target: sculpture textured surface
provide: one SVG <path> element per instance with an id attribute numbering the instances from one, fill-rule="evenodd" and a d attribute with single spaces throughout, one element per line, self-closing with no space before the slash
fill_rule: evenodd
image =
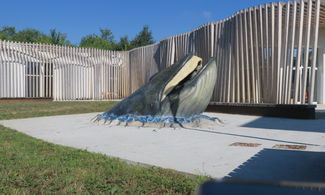
<path id="1" fill-rule="evenodd" d="M 202 59 L 191 54 L 151 77 L 149 82 L 137 90 L 132 94 L 113 107 L 111 110 L 97 116 L 96 120 L 103 120 L 110 123 L 114 120 L 117 120 L 121 122 L 143 122 L 184 123 L 188 123 L 201 118 L 213 120 L 207 116 L 199 115 L 205 110 L 209 103 L 212 96 L 214 87 L 216 82 L 216 60 L 212 57 L 205 66 L 202 63 Z"/>

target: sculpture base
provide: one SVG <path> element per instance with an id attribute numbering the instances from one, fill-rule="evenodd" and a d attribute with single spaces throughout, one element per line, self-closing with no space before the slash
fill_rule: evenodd
<path id="1" fill-rule="evenodd" d="M 222 123 L 219 119 L 210 117 L 205 115 L 198 115 L 191 117 L 186 118 L 184 117 L 172 117 L 152 116 L 148 116 L 126 115 L 118 116 L 110 114 L 110 115 L 104 113 L 96 116 L 94 122 L 101 124 L 112 126 L 133 126 L 138 127 L 171 128 L 184 128 L 203 127 L 201 126 L 209 127 L 213 127 Z"/>

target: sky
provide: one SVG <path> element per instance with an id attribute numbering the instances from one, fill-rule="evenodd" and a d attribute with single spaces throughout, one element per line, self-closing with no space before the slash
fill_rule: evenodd
<path id="1" fill-rule="evenodd" d="M 99 34 L 100 28 L 109 28 L 113 33 L 116 41 L 118 41 L 120 37 L 126 35 L 131 39 L 141 30 L 144 25 L 148 25 L 153 34 L 155 41 L 174 35 L 190 31 L 206 23 L 220 20 L 228 17 L 240 10 L 257 5 L 273 2 L 277 2 L 277 0 L 229 0 L 225 1 L 219 0 L 130 0 L 116 0 L 112 1 L 106 0 L 2 0 L 0 10 L 0 27 L 5 26 L 14 26 L 18 30 L 29 28 L 34 28 L 49 34 L 49 30 L 54 28 L 61 32 L 66 33 L 73 44 L 79 44 L 81 38 L 86 35 L 91 34 Z"/>

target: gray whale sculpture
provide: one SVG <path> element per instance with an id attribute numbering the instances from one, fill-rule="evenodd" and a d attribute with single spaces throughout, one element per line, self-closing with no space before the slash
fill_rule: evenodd
<path id="1" fill-rule="evenodd" d="M 191 54 L 186 56 L 178 62 L 159 72 L 150 78 L 149 82 L 137 90 L 105 113 L 103 114 L 119 116 L 125 115 L 148 116 L 179 117 L 191 117 L 200 114 L 205 110 L 211 99 L 216 81 L 216 62 L 215 58 L 211 58 L 206 65 L 202 65 L 202 59 Z"/>

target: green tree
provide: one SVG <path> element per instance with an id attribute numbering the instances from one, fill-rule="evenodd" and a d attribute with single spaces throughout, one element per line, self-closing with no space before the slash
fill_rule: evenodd
<path id="1" fill-rule="evenodd" d="M 25 42 L 38 43 L 41 39 L 44 34 L 39 31 L 40 30 L 32 29 L 24 29 L 14 34 L 12 41 Z"/>
<path id="2" fill-rule="evenodd" d="M 113 41 L 114 43 L 114 37 L 111 31 L 112 30 L 106 29 L 100 29 L 101 35 L 100 37 L 105 40 L 112 43 Z"/>
<path id="3" fill-rule="evenodd" d="M 112 49 L 112 47 L 110 43 L 100 37 L 99 37 L 96 35 L 88 35 L 84 37 L 83 37 L 80 42 L 80 47 L 89 48 L 107 49 Z"/>
<path id="4" fill-rule="evenodd" d="M 101 36 L 95 35 L 97 34 L 88 35 L 82 38 L 79 45 L 81 47 L 90 48 L 94 48 L 110 50 L 114 50 L 116 47 L 116 45 L 112 38 L 114 38 L 111 31 L 108 29 L 100 29 L 101 34 L 99 35 Z"/>
<path id="5" fill-rule="evenodd" d="M 109 50 L 115 50 L 126 51 L 134 48 L 143 46 L 148 45 L 154 43 L 152 33 L 146 24 L 141 31 L 136 35 L 134 39 L 130 41 L 127 36 L 120 37 L 119 42 L 115 42 L 113 34 L 110 29 L 100 29 L 100 35 L 93 34 L 87 35 L 82 38 L 79 45 L 80 47 L 91 48 L 95 48 Z M 16 31 L 15 27 L 9 26 L 4 26 L 0 31 L 0 40 L 6 40 L 22 42 L 41 43 L 53 44 L 60 45 L 65 45 L 74 46 L 67 38 L 66 33 L 59 32 L 55 29 L 51 29 L 49 34 L 46 34 L 38 30 L 34 29 L 24 29 L 20 31 Z"/>
<path id="6" fill-rule="evenodd" d="M 22 42 L 40 43 L 44 43 L 62 45 L 72 45 L 68 39 L 67 41 L 67 36 L 65 33 L 57 32 L 56 29 L 51 29 L 49 35 L 47 35 L 38 30 L 34 29 L 24 29 L 20 31 L 16 31 L 15 27 L 8 26 L 4 26 L 0 31 L 0 39 L 2 40 L 6 40 Z"/>
<path id="7" fill-rule="evenodd" d="M 119 43 L 118 41 L 116 48 L 114 49 L 121 51 L 126 51 L 130 49 L 130 41 L 129 41 L 127 36 L 123 36 L 122 38 L 121 36 Z"/>
<path id="8" fill-rule="evenodd" d="M 71 45 L 70 41 L 67 40 L 67 35 L 65 33 L 57 32 L 56 29 L 51 29 L 50 31 L 50 35 L 49 35 L 51 42 L 51 44 L 64 45 Z"/>
<path id="9" fill-rule="evenodd" d="M 153 44 L 154 42 L 153 38 L 152 33 L 149 29 L 149 26 L 147 25 L 146 24 L 143 28 L 136 36 L 131 42 L 131 47 L 130 49 L 137 47 L 139 47 L 147 45 Z"/>
<path id="10" fill-rule="evenodd" d="M 1 30 L 0 31 L 0 39 L 3 40 L 12 40 L 14 35 L 16 34 L 16 31 L 15 27 L 9 26 L 3 26 Z"/>

